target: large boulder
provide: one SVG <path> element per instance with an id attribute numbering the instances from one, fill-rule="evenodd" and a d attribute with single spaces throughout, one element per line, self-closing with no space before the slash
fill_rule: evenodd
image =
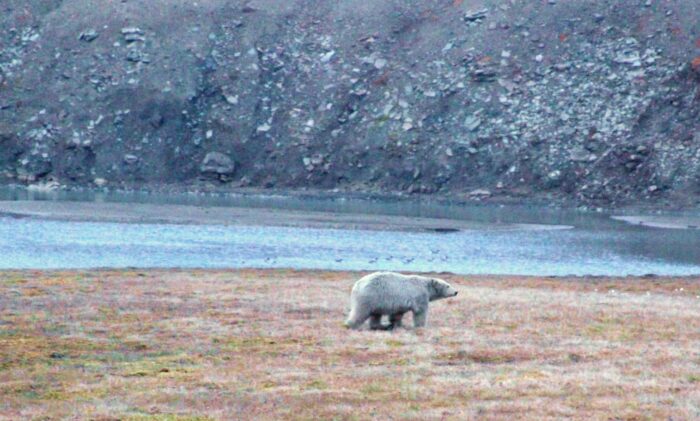
<path id="1" fill-rule="evenodd" d="M 230 176 L 235 172 L 235 162 L 228 156 L 219 152 L 210 152 L 206 154 L 200 168 L 201 172 L 206 175 L 225 176 L 223 177 Z"/>

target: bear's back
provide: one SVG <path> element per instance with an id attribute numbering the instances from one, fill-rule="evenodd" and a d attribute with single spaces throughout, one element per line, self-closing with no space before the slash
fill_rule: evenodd
<path id="1" fill-rule="evenodd" d="M 421 277 L 404 275 L 399 273 L 391 272 L 376 272 L 367 275 L 356 282 L 353 291 L 392 293 L 399 294 L 407 288 L 424 288 Z"/>

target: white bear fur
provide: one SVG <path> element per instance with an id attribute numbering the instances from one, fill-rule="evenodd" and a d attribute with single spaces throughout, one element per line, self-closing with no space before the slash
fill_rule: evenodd
<path id="1" fill-rule="evenodd" d="M 345 323 L 347 328 L 358 329 L 369 317 L 371 329 L 395 328 L 401 326 L 402 316 L 409 311 L 413 312 L 414 327 L 424 327 L 427 319 L 428 302 L 457 295 L 457 291 L 449 284 L 442 279 L 413 275 L 404 275 L 392 272 L 376 272 L 361 278 L 355 283 L 351 293 L 351 310 L 348 318 Z M 382 327 L 381 320 L 382 315 L 388 315 L 390 319 L 390 326 Z"/>

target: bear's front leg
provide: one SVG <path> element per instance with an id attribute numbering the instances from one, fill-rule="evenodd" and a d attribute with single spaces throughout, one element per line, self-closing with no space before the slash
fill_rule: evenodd
<path id="1" fill-rule="evenodd" d="M 427 308 L 424 309 L 424 310 L 417 312 L 414 311 L 413 316 L 414 323 L 414 327 L 417 328 L 423 327 L 426 325 L 427 317 Z"/>
<path id="2" fill-rule="evenodd" d="M 426 323 L 429 304 L 429 297 L 423 297 L 414 304 L 413 310 L 412 308 L 414 325 L 415 328 L 424 327 Z"/>

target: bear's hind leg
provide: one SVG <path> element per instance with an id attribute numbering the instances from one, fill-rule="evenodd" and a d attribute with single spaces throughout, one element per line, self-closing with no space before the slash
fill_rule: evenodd
<path id="1" fill-rule="evenodd" d="M 404 315 L 404 313 L 395 313 L 391 315 L 390 316 L 390 323 L 389 328 L 392 329 L 398 328 L 402 327 L 402 319 Z"/>
<path id="2" fill-rule="evenodd" d="M 383 326 L 381 322 L 382 315 L 380 314 L 372 314 L 370 318 L 370 329 L 373 330 L 387 330 L 387 327 Z"/>

